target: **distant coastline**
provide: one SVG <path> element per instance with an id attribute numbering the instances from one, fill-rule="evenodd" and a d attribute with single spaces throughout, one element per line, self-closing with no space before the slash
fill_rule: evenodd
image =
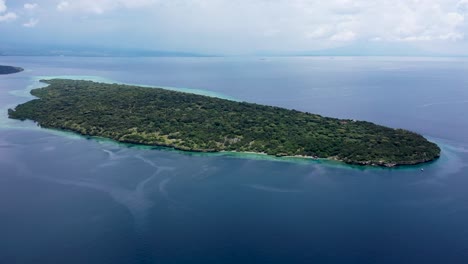
<path id="1" fill-rule="evenodd" d="M 24 69 L 20 67 L 8 66 L 6 66 L 0 65 L 0 75 L 12 74 L 24 71 Z"/>

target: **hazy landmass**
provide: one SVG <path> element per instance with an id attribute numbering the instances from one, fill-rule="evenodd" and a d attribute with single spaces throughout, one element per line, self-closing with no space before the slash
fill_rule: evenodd
<path id="1" fill-rule="evenodd" d="M 20 72 L 24 70 L 23 68 L 10 66 L 4 66 L 0 65 L 0 75 L 11 74 Z"/>
<path id="2" fill-rule="evenodd" d="M 83 57 L 211 57 L 212 55 L 186 51 L 174 51 L 156 50 L 134 49 L 126 49 L 104 48 L 81 46 L 55 46 L 51 45 L 41 46 L 33 46 L 35 47 L 19 45 L 0 46 L 0 56 L 60 56 Z"/>
<path id="3" fill-rule="evenodd" d="M 70 130 L 84 135 L 110 138 L 120 142 L 171 147 L 182 150 L 207 152 L 230 151 L 262 153 L 279 156 L 295 156 L 333 159 L 352 164 L 388 166 L 409 165 L 431 161 L 439 157 L 440 149 L 437 145 L 428 141 L 421 135 L 402 129 L 394 129 L 363 121 L 343 120 L 276 107 L 240 102 L 205 96 L 156 88 L 148 88 L 126 85 L 98 83 L 90 81 L 64 80 L 56 79 L 42 82 L 49 83 L 48 87 L 32 90 L 31 93 L 38 98 L 9 110 L 9 117 L 22 120 L 28 119 L 36 121 L 42 127 Z"/>

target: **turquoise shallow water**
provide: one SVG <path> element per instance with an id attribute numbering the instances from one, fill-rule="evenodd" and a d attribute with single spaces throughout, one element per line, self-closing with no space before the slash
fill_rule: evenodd
<path id="1" fill-rule="evenodd" d="M 391 58 L 270 58 L 263 60 L 252 58 L 80 58 L 2 57 L 0 64 L 22 65 L 27 71 L 16 75 L 0 76 L 0 257 L 0 263 L 347 263 L 466 263 L 468 259 L 468 178 L 468 124 L 466 117 L 468 94 L 468 61 L 452 59 Z M 443 156 L 436 162 L 420 166 L 394 169 L 353 167 L 334 162 L 277 159 L 263 156 L 232 153 L 220 154 L 187 153 L 165 149 L 125 145 L 101 139 L 89 139 L 64 132 L 40 129 L 32 123 L 6 119 L 7 108 L 33 98 L 27 93 L 44 76 L 65 76 L 95 78 L 102 81 L 169 87 L 194 87 L 199 92 L 253 102 L 275 105 L 337 117 L 369 120 L 381 124 L 409 129 L 424 134 L 443 148 Z"/>

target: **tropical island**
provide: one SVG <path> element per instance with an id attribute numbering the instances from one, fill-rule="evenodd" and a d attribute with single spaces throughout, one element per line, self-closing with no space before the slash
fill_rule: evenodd
<path id="1" fill-rule="evenodd" d="M 169 147 L 185 151 L 208 152 L 233 151 L 238 152 L 253 152 L 271 155 L 330 159 L 342 161 L 351 164 L 393 167 L 400 165 L 412 165 L 432 161 L 440 156 L 440 148 L 420 135 L 406 130 L 390 128 L 364 121 L 331 118 L 309 113 L 277 107 L 234 101 L 212 97 L 157 88 L 149 88 L 119 84 L 111 84 L 77 80 L 54 79 L 41 81 L 50 84 L 46 87 L 32 90 L 31 94 L 38 98 L 8 110 L 9 118 L 35 121 L 40 127 L 68 130 L 87 136 L 105 137 L 119 142 Z"/>
<path id="2" fill-rule="evenodd" d="M 8 66 L 4 66 L 0 65 L 0 75 L 3 75 L 17 73 L 23 71 L 24 71 L 24 69 L 19 67 Z"/>

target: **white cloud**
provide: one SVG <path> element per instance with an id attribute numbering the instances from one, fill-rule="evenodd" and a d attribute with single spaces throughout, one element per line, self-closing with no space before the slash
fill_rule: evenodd
<path id="1" fill-rule="evenodd" d="M 38 26 L 36 25 L 40 22 L 39 21 L 38 19 L 30 18 L 30 20 L 22 25 L 25 27 L 32 28 L 36 26 Z"/>
<path id="2" fill-rule="evenodd" d="M 313 39 L 318 39 L 326 37 L 330 35 L 331 30 L 332 30 L 330 26 L 326 25 L 321 25 L 311 31 L 305 33 L 306 38 Z"/>
<path id="3" fill-rule="evenodd" d="M 39 5 L 36 3 L 25 3 L 23 7 L 25 8 L 23 9 L 31 10 L 36 9 Z"/>
<path id="4" fill-rule="evenodd" d="M 330 37 L 330 40 L 333 41 L 344 41 L 342 42 L 352 41 L 356 39 L 356 34 L 352 31 L 342 31 L 344 32 L 339 32 Z"/>
<path id="5" fill-rule="evenodd" d="M 6 12 L 7 8 L 5 1 L 6 0 L 0 0 L 0 13 L 2 13 Z"/>
<path id="6" fill-rule="evenodd" d="M 16 13 L 11 12 L 7 12 L 9 13 L 6 13 L 2 15 L 0 15 L 0 22 L 7 22 L 15 20 L 17 17 Z"/>
<path id="7" fill-rule="evenodd" d="M 457 4 L 457 9 L 461 12 L 467 12 L 468 10 L 468 0 L 460 0 Z"/>
<path id="8" fill-rule="evenodd" d="M 61 1 L 56 7 L 58 11 L 76 10 L 89 13 L 100 14 L 116 9 L 121 8 L 136 8 L 148 6 L 155 3 L 160 2 L 157 0 L 82 0 L 78 1 Z"/>
<path id="9" fill-rule="evenodd" d="M 174 0 L 170 1 L 154 0 L 82 0 L 78 1 L 60 1 L 56 8 L 61 11 L 75 11 L 88 13 L 101 14 L 124 8 L 139 8 L 144 7 L 155 12 L 155 17 L 160 16 L 164 23 L 170 26 L 174 23 L 182 23 L 175 20 L 185 21 L 187 29 L 203 31 L 210 31 L 214 34 L 229 30 L 260 32 L 259 36 L 267 37 L 278 36 L 301 38 L 306 41 L 317 41 L 321 39 L 327 39 L 331 41 L 352 41 L 360 38 L 367 39 L 379 38 L 383 41 L 417 41 L 440 40 L 457 40 L 462 39 L 464 35 L 460 27 L 464 24 L 464 14 L 461 10 L 468 10 L 468 0 L 329 0 L 325 1 L 315 0 L 241 0 L 237 1 L 225 0 Z"/>
<path id="10" fill-rule="evenodd" d="M 201 49 L 216 52 L 234 52 L 241 51 L 254 52 L 258 50 L 279 50 L 283 51 L 312 50 L 331 48 L 348 45 L 353 41 L 392 42 L 411 42 L 411 44 L 403 43 L 395 43 L 401 45 L 428 45 L 433 42 L 456 43 L 465 43 L 464 39 L 467 31 L 468 0 L 267 0 L 80 0 L 23 0 L 19 6 L 11 4 L 12 11 L 25 16 L 33 14 L 23 9 L 37 9 L 36 3 L 40 4 L 41 12 L 35 12 L 34 17 L 41 21 L 41 29 L 67 32 L 65 28 L 73 26 L 84 40 L 90 34 L 110 38 L 123 39 L 125 43 L 136 42 L 135 46 L 146 44 L 151 48 L 156 46 L 163 49 Z M 0 9 L 6 14 L 6 5 L 15 0 L 0 0 Z M 124 40 L 121 36 L 132 36 Z"/>
<path id="11" fill-rule="evenodd" d="M 438 39 L 441 40 L 450 40 L 454 41 L 463 39 L 464 37 L 464 33 L 452 32 L 451 32 L 444 35 L 439 35 Z"/>
<path id="12" fill-rule="evenodd" d="M 443 17 L 445 23 L 450 27 L 455 27 L 459 25 L 464 22 L 464 16 L 458 13 L 452 12 L 448 13 Z"/>
<path id="13" fill-rule="evenodd" d="M 275 29 L 267 29 L 269 30 L 265 30 L 263 33 L 264 36 L 267 37 L 272 37 L 276 36 L 281 33 L 279 30 Z"/>
<path id="14" fill-rule="evenodd" d="M 464 14 L 459 12 L 457 1 L 449 0 L 442 1 L 440 0 L 413 0 L 409 1 L 397 1 L 393 3 L 389 3 L 384 7 L 386 12 L 379 17 L 370 17 L 369 22 L 374 21 L 373 31 L 384 40 L 391 41 L 418 41 L 451 40 L 458 40 L 463 38 L 463 34 Z M 380 28 L 384 28 L 382 32 L 376 32 Z"/>
<path id="15" fill-rule="evenodd" d="M 8 8 L 7 8 L 5 0 L 0 0 L 0 22 L 9 22 L 14 20 L 17 19 L 17 14 L 13 12 L 6 12 Z"/>
<path id="16" fill-rule="evenodd" d="M 62 1 L 57 5 L 57 9 L 60 11 L 63 11 L 69 8 L 70 4 L 66 1 Z"/>

